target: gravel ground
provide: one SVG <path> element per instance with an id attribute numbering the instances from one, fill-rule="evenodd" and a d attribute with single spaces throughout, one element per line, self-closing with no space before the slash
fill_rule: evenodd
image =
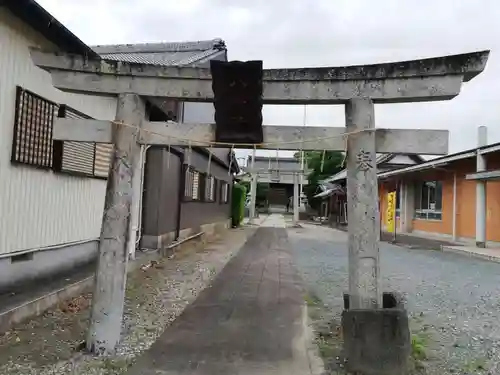
<path id="1" fill-rule="evenodd" d="M 84 339 L 88 322 L 91 294 L 85 294 L 63 304 L 39 317 L 20 325 L 0 337 L 0 375 L 10 375 L 23 374 L 52 375 L 63 374 L 94 375 L 123 374 L 136 356 L 148 348 L 164 330 L 203 289 L 208 286 L 213 279 L 244 243 L 246 239 L 256 229 L 250 228 L 231 230 L 223 239 L 208 244 L 184 249 L 170 260 L 165 258 L 157 262 L 152 262 L 147 269 L 139 269 L 129 274 L 121 342 L 115 356 L 103 358 L 83 354 L 80 348 Z"/>
<path id="2" fill-rule="evenodd" d="M 384 291 L 397 291 L 405 295 L 408 310 L 410 314 L 412 332 L 423 339 L 427 358 L 420 372 L 431 375 L 458 374 L 500 374 L 500 265 L 455 254 L 428 250 L 409 249 L 381 243 L 381 271 Z M 338 321 L 343 306 L 342 293 L 347 291 L 347 237 L 345 233 L 315 225 L 304 225 L 303 228 L 289 229 L 290 242 L 294 249 L 295 261 L 310 288 L 321 300 L 332 314 L 330 318 Z"/>

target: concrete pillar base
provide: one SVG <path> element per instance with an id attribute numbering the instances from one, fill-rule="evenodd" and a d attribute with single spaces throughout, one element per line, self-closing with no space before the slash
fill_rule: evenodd
<path id="1" fill-rule="evenodd" d="M 407 373 L 409 359 L 411 352 L 411 339 L 407 312 L 402 306 L 402 300 L 391 293 L 384 293 L 384 302 L 391 306 L 391 308 L 371 309 L 345 309 L 342 314 L 342 325 L 344 344 L 343 355 L 346 359 L 346 370 L 350 373 L 365 375 L 402 375 Z M 343 299 L 346 301 L 346 294 Z"/>
<path id="2" fill-rule="evenodd" d="M 481 248 L 486 248 L 486 243 L 484 242 L 476 242 L 476 247 Z"/>

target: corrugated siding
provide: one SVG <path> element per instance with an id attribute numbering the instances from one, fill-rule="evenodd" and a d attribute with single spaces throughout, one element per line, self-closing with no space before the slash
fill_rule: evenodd
<path id="1" fill-rule="evenodd" d="M 106 180 L 58 174 L 24 165 L 12 165 L 10 161 L 13 131 L 16 90 L 16 84 L 52 101 L 66 104 L 92 117 L 102 119 L 113 119 L 116 107 L 116 100 L 109 98 L 93 97 L 63 93 L 53 88 L 49 74 L 34 66 L 31 61 L 28 46 L 36 46 L 44 48 L 52 47 L 39 35 L 18 20 L 4 9 L 0 7 L 0 44 L 1 48 L 0 61 L 0 254 L 26 249 L 42 247 L 99 237 L 104 199 Z"/>
<path id="2" fill-rule="evenodd" d="M 94 172 L 96 176 L 101 177 L 107 177 L 109 173 L 113 149 L 113 144 L 104 144 L 100 143 L 96 144 L 95 165 L 95 170 Z"/>
<path id="3" fill-rule="evenodd" d="M 95 144 L 87 142 L 73 142 L 67 141 L 63 143 L 62 162 L 62 170 L 81 173 L 89 175 L 93 175 L 94 167 L 94 162 Z M 68 108 L 65 112 L 65 117 L 68 118 L 80 119 L 85 117 L 75 113 Z"/>
<path id="4" fill-rule="evenodd" d="M 62 163 L 62 170 L 73 171 L 89 175 L 93 175 L 94 163 L 94 154 L 95 146 L 93 143 L 81 142 L 64 142 L 63 146 Z"/>

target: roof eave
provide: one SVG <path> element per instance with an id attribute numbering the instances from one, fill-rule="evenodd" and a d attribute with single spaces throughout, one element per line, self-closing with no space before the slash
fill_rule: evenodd
<path id="1" fill-rule="evenodd" d="M 500 142 L 492 144 L 483 146 L 476 148 L 462 151 L 454 154 L 448 155 L 441 157 L 413 166 L 406 167 L 399 169 L 391 171 L 379 173 L 378 176 L 380 178 L 385 178 L 394 176 L 400 174 L 410 173 L 433 168 L 453 162 L 466 159 L 471 157 L 475 157 L 479 151 L 480 154 L 487 154 L 500 151 Z"/>
<path id="2" fill-rule="evenodd" d="M 60 22 L 56 19 L 34 0 L 17 0 L 2 2 L 2 4 L 18 18 L 41 34 L 48 40 L 53 43 L 61 49 L 66 52 L 85 56 L 89 58 L 100 59 L 99 55 L 95 52 L 68 29 Z"/>

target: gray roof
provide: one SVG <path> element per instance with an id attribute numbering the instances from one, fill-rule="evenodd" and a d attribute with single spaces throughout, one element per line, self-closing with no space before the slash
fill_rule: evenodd
<path id="1" fill-rule="evenodd" d="M 326 183 L 322 185 L 320 185 L 321 192 L 315 195 L 314 194 L 314 198 L 318 198 L 329 197 L 333 195 L 345 195 L 346 193 L 345 189 L 341 186 L 337 184 Z"/>
<path id="2" fill-rule="evenodd" d="M 323 185 L 325 183 L 333 183 L 337 181 L 343 180 L 347 178 L 347 171 L 348 170 L 344 169 L 334 175 L 329 177 L 322 181 Z M 387 162 L 391 160 L 396 154 L 377 154 L 376 164 L 378 168 L 380 166 L 379 165 Z M 418 155 L 411 155 L 411 157 L 415 158 L 417 163 L 421 163 L 425 161 L 425 160 L 422 156 Z M 408 154 L 403 154 L 406 155 Z"/>
<path id="3" fill-rule="evenodd" d="M 134 44 L 112 45 L 93 46 L 92 49 L 104 59 L 134 63 L 168 66 L 178 66 L 195 65 L 222 56 L 225 61 L 225 56 L 227 52 L 226 46 L 224 41 L 220 39 L 215 39 L 204 41 L 157 43 Z"/>

